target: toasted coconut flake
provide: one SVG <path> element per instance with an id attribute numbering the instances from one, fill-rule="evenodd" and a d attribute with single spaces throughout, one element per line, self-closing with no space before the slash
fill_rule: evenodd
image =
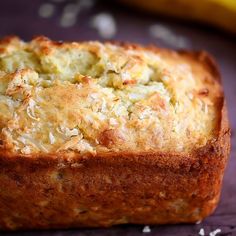
<path id="1" fill-rule="evenodd" d="M 54 136 L 50 131 L 49 134 L 49 139 L 51 144 L 54 144 L 56 140 Z"/>
<path id="2" fill-rule="evenodd" d="M 73 137 L 58 149 L 57 148 L 57 152 L 63 150 L 69 149 L 74 147 L 74 146 L 78 144 L 78 143 L 83 137 L 82 135 L 78 135 L 78 136 Z"/>
<path id="3" fill-rule="evenodd" d="M 32 119 L 38 121 L 41 119 L 36 117 L 35 116 L 35 109 L 34 111 L 36 103 L 33 99 L 29 99 L 28 105 L 26 109 L 27 115 Z"/>

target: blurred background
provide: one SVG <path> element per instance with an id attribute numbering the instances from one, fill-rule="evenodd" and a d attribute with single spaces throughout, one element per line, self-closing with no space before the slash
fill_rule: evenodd
<path id="1" fill-rule="evenodd" d="M 161 226 L 151 227 L 151 232 L 147 235 L 182 235 L 197 235 L 202 227 L 207 235 L 219 227 L 222 231 L 220 235 L 236 235 L 236 188 L 235 184 L 236 174 L 236 163 L 235 159 L 236 149 L 235 133 L 236 127 L 236 10 L 236 0 L 111 0 L 9 0 L 0 2 L 0 38 L 9 35 L 17 35 L 23 39 L 28 40 L 37 35 L 44 35 L 54 40 L 76 41 L 91 40 L 98 40 L 105 41 L 110 40 L 127 41 L 144 44 L 150 44 L 177 49 L 206 50 L 215 57 L 220 67 L 227 100 L 228 104 L 232 130 L 232 151 L 230 161 L 226 173 L 221 201 L 215 213 L 200 224 L 194 225 Z M 77 230 L 49 232 L 7 233 L 3 235 L 95 235 L 127 235 L 132 236 L 143 235 L 142 226 L 120 226 L 105 230 Z"/>

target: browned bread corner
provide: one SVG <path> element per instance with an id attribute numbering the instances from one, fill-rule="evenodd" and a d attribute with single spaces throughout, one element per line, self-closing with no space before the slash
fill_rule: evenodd
<path id="1" fill-rule="evenodd" d="M 110 226 L 124 223 L 147 224 L 188 223 L 202 220 L 214 210 L 219 200 L 223 175 L 230 149 L 230 133 L 226 106 L 219 73 L 214 61 L 206 52 L 189 52 L 147 47 L 126 43 L 101 43 L 97 42 L 69 43 L 57 43 L 43 37 L 37 37 L 27 44 L 14 36 L 1 41 L 0 46 L 0 208 L 0 228 L 4 230 Z"/>

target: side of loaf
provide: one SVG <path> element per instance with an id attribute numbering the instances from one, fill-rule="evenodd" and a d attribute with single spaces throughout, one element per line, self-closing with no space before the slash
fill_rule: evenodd
<path id="1" fill-rule="evenodd" d="M 91 42 L 71 43 L 54 42 L 44 37 L 37 37 L 27 44 L 16 37 L 10 37 L 1 41 L 0 48 L 0 229 L 4 230 L 110 226 L 116 224 L 130 223 L 141 224 L 159 224 L 196 222 L 208 216 L 215 208 L 219 199 L 223 175 L 230 149 L 230 133 L 226 107 L 218 70 L 212 58 L 206 52 L 193 52 L 175 51 L 153 47 L 144 47 L 132 44 Z"/>

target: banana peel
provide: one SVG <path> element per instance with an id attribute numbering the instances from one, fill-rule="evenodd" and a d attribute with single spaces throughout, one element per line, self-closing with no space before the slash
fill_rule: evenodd
<path id="1" fill-rule="evenodd" d="M 198 21 L 219 27 L 232 33 L 236 34 L 236 0 L 119 0 L 119 1 L 135 7 L 164 15 L 180 18 L 186 20 L 194 21 Z"/>

